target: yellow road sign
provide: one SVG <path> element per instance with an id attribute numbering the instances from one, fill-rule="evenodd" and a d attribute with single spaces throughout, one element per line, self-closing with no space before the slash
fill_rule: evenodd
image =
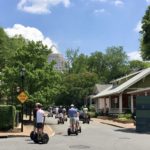
<path id="1" fill-rule="evenodd" d="M 21 92 L 17 97 L 20 102 L 23 103 L 28 99 L 28 97 L 25 92 Z"/>

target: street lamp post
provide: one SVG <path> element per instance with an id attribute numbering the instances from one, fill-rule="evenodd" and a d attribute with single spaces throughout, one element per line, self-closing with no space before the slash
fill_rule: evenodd
<path id="1" fill-rule="evenodd" d="M 21 92 L 24 91 L 24 84 L 25 72 L 25 68 L 22 68 L 20 72 L 21 80 Z M 23 104 L 22 102 L 22 106 L 21 119 L 21 132 L 23 132 Z"/>

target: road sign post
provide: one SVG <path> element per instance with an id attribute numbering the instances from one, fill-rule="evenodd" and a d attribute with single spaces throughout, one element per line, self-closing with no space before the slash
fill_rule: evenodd
<path id="1" fill-rule="evenodd" d="M 22 103 L 22 108 L 21 119 L 22 117 L 21 122 L 21 132 L 23 132 L 23 104 L 28 98 L 28 97 L 24 91 L 23 91 L 17 96 L 18 100 Z"/>

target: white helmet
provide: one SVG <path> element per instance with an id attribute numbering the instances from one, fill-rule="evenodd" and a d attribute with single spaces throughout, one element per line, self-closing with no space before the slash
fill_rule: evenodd
<path id="1" fill-rule="evenodd" d="M 74 104 L 71 104 L 71 107 L 74 107 Z"/>

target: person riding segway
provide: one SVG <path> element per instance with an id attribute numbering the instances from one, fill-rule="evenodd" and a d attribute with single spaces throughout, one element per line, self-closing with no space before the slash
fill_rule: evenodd
<path id="1" fill-rule="evenodd" d="M 78 129 L 76 127 L 76 121 L 77 113 L 77 109 L 75 109 L 73 104 L 71 104 L 71 107 L 68 112 L 68 115 L 70 119 L 70 128 L 68 128 L 68 135 L 73 134 L 79 135 L 78 134 Z"/>
<path id="2" fill-rule="evenodd" d="M 36 132 L 37 128 L 36 127 L 36 116 L 38 115 L 36 115 L 38 108 L 39 103 L 36 103 L 34 108 L 33 111 L 33 130 L 30 134 L 30 137 L 32 141 L 34 138 L 34 136 Z"/>
<path id="3" fill-rule="evenodd" d="M 45 144 L 49 141 L 49 137 L 48 134 L 43 132 L 45 119 L 44 112 L 41 108 L 43 106 L 40 104 L 38 104 L 37 107 L 38 108 L 36 114 L 36 124 L 37 132 L 35 132 L 33 139 L 34 142 L 37 143 L 41 143 Z"/>
<path id="4" fill-rule="evenodd" d="M 64 123 L 63 110 L 62 106 L 60 106 L 58 112 L 59 113 L 58 118 L 58 124 L 62 123 L 63 125 Z"/>
<path id="5" fill-rule="evenodd" d="M 83 109 L 83 124 L 86 123 L 88 123 L 89 125 L 90 119 L 90 118 L 88 114 L 88 107 L 87 109 L 86 104 Z"/>

